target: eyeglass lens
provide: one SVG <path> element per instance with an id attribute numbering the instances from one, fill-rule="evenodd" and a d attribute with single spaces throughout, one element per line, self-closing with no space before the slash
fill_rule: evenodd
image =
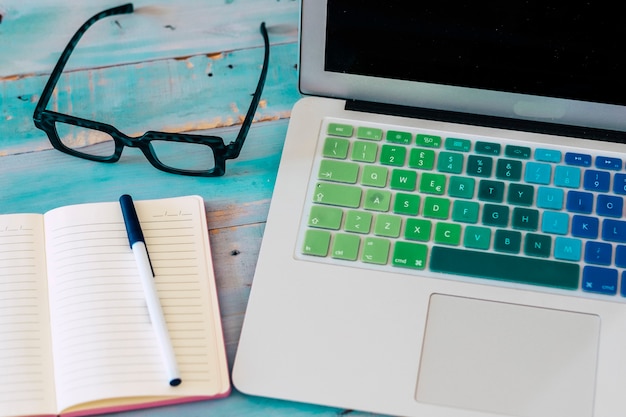
<path id="1" fill-rule="evenodd" d="M 176 170 L 204 172 L 213 169 L 215 165 L 215 158 L 211 147 L 200 143 L 167 141 L 161 140 L 150 140 L 149 145 L 152 156 L 158 160 L 163 166 Z M 55 125 L 58 136 L 62 144 L 73 151 L 88 157 L 107 158 L 112 157 L 115 153 L 115 139 L 107 133 L 97 130 L 57 121 Z"/>

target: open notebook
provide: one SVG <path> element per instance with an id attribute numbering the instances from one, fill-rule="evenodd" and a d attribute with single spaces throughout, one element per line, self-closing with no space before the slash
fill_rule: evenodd
<path id="1" fill-rule="evenodd" d="M 9 214 L 0 216 L 0 369 L 3 379 L 0 383 L 0 416 L 87 415 L 182 402 L 222 397 L 231 392 L 203 200 L 198 196 L 136 201 L 137 210 L 152 263 L 158 291 L 183 382 L 175 388 L 169 385 L 155 334 L 146 306 L 145 296 L 118 202 L 84 204 L 61 207 L 42 214 Z"/>
<path id="2" fill-rule="evenodd" d="M 304 0 L 302 5 L 300 87 L 307 96 L 293 110 L 233 372 L 234 384 L 245 393 L 406 416 L 452 417 L 521 416 L 609 417 L 620 414 L 626 377 L 626 222 L 623 203 L 626 196 L 626 90 L 619 42 L 626 34 L 615 7 L 586 2 L 444 2 Z"/>

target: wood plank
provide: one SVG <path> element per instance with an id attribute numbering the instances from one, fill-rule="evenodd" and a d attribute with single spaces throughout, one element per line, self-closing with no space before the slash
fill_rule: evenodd
<path id="1" fill-rule="evenodd" d="M 167 59 L 148 62 L 64 73 L 58 84 L 48 109 L 111 124 L 129 135 L 138 135 L 148 130 L 171 131 L 192 131 L 238 124 L 244 116 L 257 83 L 263 58 L 263 47 L 257 47 L 210 56 L 199 55 L 181 59 Z M 51 147 L 45 133 L 33 127 L 32 114 L 48 76 L 35 76 L 12 80 L 0 80 L 0 155 L 26 152 Z M 256 117 L 257 122 L 289 118 L 291 108 L 300 95 L 297 89 L 297 43 L 290 43 L 271 46 L 268 76 Z"/>
<path id="2" fill-rule="evenodd" d="M 178 0 L 174 2 L 167 0 L 134 0 L 135 12 L 129 15 L 111 17 L 97 23 L 84 35 L 68 65 L 68 69 L 94 68 L 168 58 L 220 53 L 226 50 L 238 50 L 263 45 L 258 29 L 262 19 L 266 21 L 274 44 L 296 42 L 298 29 L 299 2 L 292 0 Z M 92 15 L 108 8 L 123 4 L 124 0 L 73 1 L 41 0 L 34 1 L 6 0 L 0 3 L 0 58 L 0 78 L 18 78 L 25 75 L 49 73 L 56 62 L 58 56 L 76 30 Z"/>

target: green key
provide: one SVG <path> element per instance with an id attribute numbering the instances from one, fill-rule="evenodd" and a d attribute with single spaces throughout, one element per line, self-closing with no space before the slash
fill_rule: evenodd
<path id="1" fill-rule="evenodd" d="M 417 175 L 416 171 L 406 170 L 402 170 L 396 169 L 392 171 L 391 182 L 391 188 L 397 190 L 410 191 L 414 191 L 416 187 Z"/>
<path id="2" fill-rule="evenodd" d="M 479 203 L 472 201 L 457 200 L 453 203 L 452 218 L 454 221 L 466 223 L 477 223 L 479 215 Z"/>
<path id="3" fill-rule="evenodd" d="M 450 179 L 448 192 L 449 196 L 454 197 L 470 199 L 474 197 L 475 183 L 475 179 L 466 177 L 462 177 L 452 176 Z"/>
<path id="4" fill-rule="evenodd" d="M 440 195 L 443 195 L 445 192 L 446 176 L 439 174 L 425 173 L 421 175 L 420 186 L 420 191 L 424 193 Z"/>
<path id="5" fill-rule="evenodd" d="M 431 170 L 434 168 L 435 154 L 434 150 L 413 148 L 410 152 L 409 161 L 409 167 L 416 169 Z"/>
<path id="6" fill-rule="evenodd" d="M 386 139 L 389 142 L 404 144 L 410 144 L 412 140 L 412 136 L 411 133 L 407 132 L 395 131 L 391 130 L 387 132 Z"/>
<path id="7" fill-rule="evenodd" d="M 346 213 L 346 219 L 344 229 L 349 232 L 362 233 L 364 234 L 369 233 L 371 227 L 373 215 L 370 213 L 362 211 L 351 210 Z"/>
<path id="8" fill-rule="evenodd" d="M 468 226 L 465 231 L 463 245 L 468 248 L 485 250 L 489 249 L 491 240 L 491 229 L 484 227 L 472 226 Z"/>
<path id="9" fill-rule="evenodd" d="M 440 172 L 444 172 L 448 173 L 459 174 L 463 171 L 463 163 L 464 159 L 463 154 L 451 152 L 441 152 L 438 159 L 437 168 Z"/>
<path id="10" fill-rule="evenodd" d="M 446 138 L 444 147 L 448 150 L 463 152 L 469 152 L 471 148 L 471 143 L 469 140 L 456 138 Z"/>
<path id="11" fill-rule="evenodd" d="M 399 237 L 401 229 L 402 221 L 402 217 L 391 215 L 381 214 L 376 217 L 374 233 L 379 236 L 396 238 Z"/>
<path id="12" fill-rule="evenodd" d="M 359 165 L 355 163 L 333 160 L 322 160 L 320 166 L 318 177 L 320 179 L 331 181 L 356 184 L 359 171 Z"/>
<path id="13" fill-rule="evenodd" d="M 306 231 L 305 236 L 302 253 L 304 254 L 318 256 L 327 256 L 329 248 L 331 235 L 329 231 L 317 230 L 312 229 Z"/>
<path id="14" fill-rule="evenodd" d="M 360 239 L 358 235 L 350 234 L 337 234 L 334 239 L 331 252 L 331 257 L 338 259 L 355 261 L 357 259 L 360 243 Z"/>
<path id="15" fill-rule="evenodd" d="M 381 129 L 365 127 L 359 127 L 357 130 L 357 138 L 360 139 L 379 141 L 382 139 L 383 133 Z"/>
<path id="16" fill-rule="evenodd" d="M 406 223 L 405 230 L 405 239 L 412 240 L 423 241 L 425 242 L 430 240 L 432 225 L 430 221 L 422 219 L 415 219 L 409 218 Z"/>
<path id="17" fill-rule="evenodd" d="M 380 264 L 382 265 L 387 263 L 389 257 L 390 245 L 390 241 L 386 239 L 382 238 L 375 238 L 371 237 L 364 240 L 363 249 L 361 260 L 367 263 Z"/>
<path id="18" fill-rule="evenodd" d="M 399 241 L 394 244 L 394 250 L 392 258 L 392 264 L 393 266 L 410 268 L 422 270 L 425 268 L 428 251 L 428 247 L 423 244 Z"/>
<path id="19" fill-rule="evenodd" d="M 435 243 L 441 244 L 452 245 L 456 246 L 460 243 L 461 229 L 461 225 L 454 223 L 437 223 L 435 229 L 435 237 L 434 239 Z"/>
<path id="20" fill-rule="evenodd" d="M 366 165 L 364 168 L 362 177 L 361 184 L 368 186 L 378 187 L 381 188 L 387 185 L 388 172 L 388 168 L 376 165 Z"/>
<path id="21" fill-rule="evenodd" d="M 308 225 L 312 227 L 336 230 L 340 228 L 343 215 L 343 211 L 340 208 L 315 205 L 311 209 L 308 222 Z"/>
<path id="22" fill-rule="evenodd" d="M 354 130 L 353 126 L 345 124 L 333 123 L 328 124 L 328 134 L 331 135 L 345 137 L 352 137 Z"/>
<path id="23" fill-rule="evenodd" d="M 405 146 L 401 146 L 383 145 L 381 150 L 380 163 L 384 165 L 401 166 L 405 164 L 407 150 Z"/>
<path id="24" fill-rule="evenodd" d="M 349 140 L 345 139 L 336 138 L 332 138 L 328 137 L 325 141 L 323 149 L 323 155 L 326 157 L 340 159 L 346 159 L 348 154 L 349 144 Z"/>
<path id="25" fill-rule="evenodd" d="M 313 201 L 317 203 L 355 208 L 360 205 L 362 191 L 361 188 L 347 185 L 331 183 L 318 183 L 315 188 L 313 197 Z"/>
<path id="26" fill-rule="evenodd" d="M 351 155 L 351 159 L 355 161 L 362 162 L 366 162 L 371 163 L 375 161 L 378 153 L 378 148 L 377 144 L 369 142 L 362 141 L 358 141 L 354 143 Z"/>
<path id="27" fill-rule="evenodd" d="M 414 194 L 396 193 L 393 209 L 394 213 L 399 214 L 416 216 L 418 214 L 420 206 L 420 197 L 418 194 Z"/>
<path id="28" fill-rule="evenodd" d="M 433 148 L 437 148 L 441 147 L 442 140 L 440 136 L 421 134 L 416 135 L 416 145 L 420 146 Z"/>
<path id="29" fill-rule="evenodd" d="M 425 197 L 424 207 L 424 211 L 423 213 L 424 217 L 440 219 L 447 219 L 449 216 L 450 200 L 442 198 L 432 197 Z"/>
<path id="30" fill-rule="evenodd" d="M 391 197 L 391 192 L 383 190 L 371 189 L 367 189 L 365 195 L 364 208 L 368 210 L 381 211 L 388 211 L 390 207 Z"/>

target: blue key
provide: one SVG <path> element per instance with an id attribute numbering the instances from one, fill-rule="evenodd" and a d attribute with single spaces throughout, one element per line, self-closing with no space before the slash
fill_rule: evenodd
<path id="1" fill-rule="evenodd" d="M 621 288 L 621 293 L 622 297 L 626 297 L 626 271 L 622 271 L 621 278 L 622 283 Z"/>
<path id="2" fill-rule="evenodd" d="M 542 231 L 546 233 L 550 233 L 564 235 L 568 233 L 569 227 L 569 217 L 566 213 L 550 211 L 546 211 L 543 215 L 542 220 Z"/>
<path id="3" fill-rule="evenodd" d="M 582 248 L 582 244 L 581 240 L 577 239 L 568 238 L 562 237 L 557 237 L 555 243 L 555 258 L 558 259 L 577 262 L 581 259 Z"/>
<path id="4" fill-rule="evenodd" d="M 555 177 L 554 181 L 557 186 L 572 188 L 578 188 L 580 185 L 581 170 L 577 167 L 565 166 L 558 165 L 555 170 Z"/>
<path id="5" fill-rule="evenodd" d="M 537 194 L 537 207 L 558 210 L 562 209 L 563 205 L 564 197 L 564 192 L 561 188 L 539 187 Z"/>
<path id="6" fill-rule="evenodd" d="M 597 200 L 597 208 L 596 210 L 599 215 L 618 218 L 622 217 L 623 209 L 623 198 L 615 196 L 600 194 Z"/>
<path id="7" fill-rule="evenodd" d="M 566 164 L 576 166 L 587 167 L 591 166 L 592 159 L 590 155 L 577 153 L 567 152 L 565 155 L 565 160 Z"/>
<path id="8" fill-rule="evenodd" d="M 602 239 L 608 241 L 613 242 L 626 243 L 626 222 L 622 221 L 615 220 L 609 219 L 603 220 L 602 229 Z"/>
<path id="9" fill-rule="evenodd" d="M 539 161 L 557 163 L 561 162 L 562 155 L 560 151 L 548 149 L 538 148 L 535 152 L 535 159 Z"/>
<path id="10" fill-rule="evenodd" d="M 524 180 L 529 183 L 540 184 L 546 185 L 550 183 L 551 179 L 551 165 L 543 163 L 532 162 L 528 162 L 526 166 L 525 175 Z"/>
<path id="11" fill-rule="evenodd" d="M 614 178 L 614 182 L 613 189 L 614 193 L 622 195 L 626 195 L 626 174 L 615 174 Z"/>
<path id="12" fill-rule="evenodd" d="M 607 243 L 600 242 L 594 241 L 587 241 L 585 245 L 585 253 L 584 258 L 585 262 L 598 265 L 611 265 L 612 261 L 612 245 Z"/>
<path id="13" fill-rule="evenodd" d="M 583 187 L 587 190 L 592 191 L 604 192 L 608 192 L 610 188 L 610 183 L 611 177 L 609 172 L 605 171 L 591 170 L 587 170 L 584 175 Z"/>
<path id="14" fill-rule="evenodd" d="M 623 165 L 622 159 L 617 158 L 600 156 L 596 158 L 596 167 L 601 169 L 616 170 L 621 170 Z"/>
<path id="15" fill-rule="evenodd" d="M 583 276 L 582 289 L 583 291 L 609 295 L 615 295 L 617 292 L 617 287 L 618 275 L 617 270 L 597 267 L 587 266 L 583 270 Z"/>
<path id="16" fill-rule="evenodd" d="M 615 257 L 615 265 L 620 268 L 626 268 L 626 246 L 620 245 L 619 244 L 616 248 Z"/>
<path id="17" fill-rule="evenodd" d="M 599 222 L 598 218 L 576 215 L 574 215 L 572 219 L 572 235 L 576 237 L 586 238 L 593 239 L 597 238 L 599 231 Z"/>
<path id="18" fill-rule="evenodd" d="M 581 213 L 586 214 L 591 214 L 593 207 L 593 194 L 584 192 L 574 191 L 569 191 L 567 195 L 566 209 L 571 212 Z"/>

